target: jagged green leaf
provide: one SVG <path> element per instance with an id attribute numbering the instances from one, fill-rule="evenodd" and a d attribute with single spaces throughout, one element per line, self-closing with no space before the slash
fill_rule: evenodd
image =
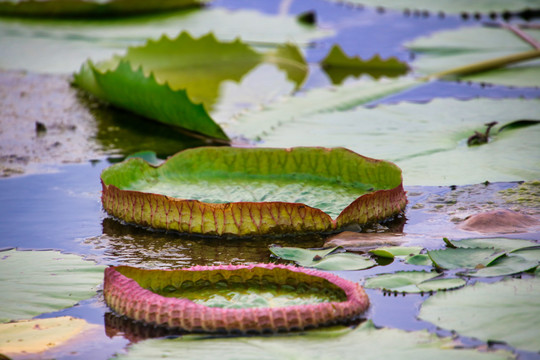
<path id="1" fill-rule="evenodd" d="M 73 305 L 80 301 L 96 295 L 96 287 L 102 283 L 104 266 L 96 266 L 93 262 L 83 260 L 79 255 L 63 254 L 57 251 L 25 251 L 9 250 L 0 252 L 0 304 L 0 322 L 6 322 L 11 320 L 28 319 L 40 314 L 59 310 Z"/>
<path id="2" fill-rule="evenodd" d="M 222 41 L 232 41 L 240 36 L 244 42 L 273 47 L 288 42 L 303 46 L 316 39 L 333 35 L 333 30 L 325 30 L 299 23 L 293 16 L 272 16 L 252 10 L 241 10 L 233 11 L 216 8 L 207 9 L 171 12 L 127 18 L 89 19 L 29 19 L 6 17 L 0 19 L 0 48 L 2 52 L 0 59 L 0 68 L 52 73 L 70 73 L 78 70 L 83 62 L 90 58 L 95 62 L 108 59 L 114 54 L 122 53 L 129 46 L 143 45 L 149 39 L 157 40 L 164 35 L 174 39 L 184 30 L 196 38 L 211 32 Z"/>
<path id="3" fill-rule="evenodd" d="M 364 60 L 356 56 L 350 57 L 345 53 L 339 45 L 335 44 L 324 59 L 320 63 L 322 67 L 334 84 L 341 84 L 346 77 L 351 76 L 358 77 L 363 74 L 367 74 L 376 79 L 383 77 L 397 77 L 406 74 L 408 70 L 408 66 L 394 57 L 382 60 L 378 54 L 368 60 Z"/>
<path id="4" fill-rule="evenodd" d="M 129 48 L 126 55 L 95 64 L 89 60 L 74 77 L 75 83 L 92 94 L 117 106 L 158 121 L 212 137 L 226 140 L 227 136 L 209 115 L 216 107 L 223 108 L 224 104 L 231 103 L 223 86 L 227 82 L 239 82 L 267 59 L 285 69 L 290 78 L 301 83 L 307 74 L 306 63 L 296 47 L 289 44 L 262 54 L 238 40 L 231 42 L 219 42 L 211 33 L 197 39 L 184 32 L 174 39 L 163 37 L 157 41 L 149 40 L 145 46 Z M 264 94 L 265 86 L 256 89 L 255 93 Z M 260 99 L 256 98 L 251 103 L 258 103 Z M 242 104 L 250 101 L 243 99 Z M 286 90 L 291 91 L 293 87 Z"/>
<path id="5" fill-rule="evenodd" d="M 495 283 L 484 283 L 478 282 L 474 285 L 452 292 L 436 294 L 425 301 L 422 306 L 419 315 L 420 319 L 431 322 L 444 329 L 455 331 L 463 336 L 473 337 L 485 341 L 505 342 L 518 349 L 536 352 L 540 351 L 540 344 L 537 340 L 540 336 L 540 329 L 537 325 L 540 321 L 540 279 L 536 277 L 528 279 L 510 279 Z"/>
<path id="6" fill-rule="evenodd" d="M 420 360 L 445 359 L 508 359 L 512 355 L 506 351 L 482 352 L 472 349 L 458 349 L 451 338 L 441 338 L 426 331 L 411 332 L 390 328 L 376 329 L 370 320 L 354 329 L 341 327 L 333 329 L 317 330 L 296 334 L 250 337 L 219 337 L 185 336 L 174 339 L 156 339 L 148 340 L 131 345 L 126 353 L 117 355 L 119 359 L 144 359 L 165 356 L 172 359 L 195 359 L 199 360 L 212 359 L 258 359 L 262 360 L 279 359 L 326 359 L 338 357 L 343 360 L 358 359 L 360 353 L 363 359 L 400 358 L 405 356 Z"/>
<path id="7" fill-rule="evenodd" d="M 261 146 L 283 147 L 296 146 L 343 146 L 366 155 L 393 161 L 403 169 L 405 183 L 412 185 L 448 185 L 480 183 L 486 181 L 501 181 L 532 180 L 540 177 L 540 159 L 536 150 L 540 145 L 540 125 L 505 131 L 492 136 L 489 143 L 469 148 L 466 143 L 468 137 L 476 131 L 482 131 L 486 122 L 498 121 L 501 126 L 518 118 L 536 118 L 540 112 L 540 100 L 506 99 L 477 99 L 466 101 L 447 99 L 438 99 L 426 104 L 401 103 L 396 105 L 382 105 L 371 109 L 359 108 L 352 111 L 335 112 L 339 109 L 346 109 L 358 104 L 369 95 L 380 95 L 384 90 L 402 88 L 413 85 L 405 80 L 386 83 L 379 83 L 370 90 L 368 86 L 354 94 L 354 87 L 340 86 L 335 92 L 319 90 L 311 92 L 302 97 L 290 99 L 286 102 L 275 104 L 259 112 L 248 113 L 240 118 L 233 130 L 254 139 L 258 139 Z"/>
<path id="8" fill-rule="evenodd" d="M 421 37 L 407 44 L 408 48 L 420 54 L 412 64 L 413 68 L 424 74 L 432 74 L 475 63 L 531 50 L 531 45 L 518 37 L 509 30 L 501 28 L 473 27 L 466 27 L 457 29 L 440 31 L 425 37 Z M 513 86 L 540 86 L 540 59 L 537 58 L 507 66 L 503 68 L 461 76 L 460 79 Z M 523 29 L 524 32 L 540 43 L 540 30 L 534 29 Z"/>
<path id="9" fill-rule="evenodd" d="M 207 0 L 171 0 L 151 2 L 142 0 L 131 0 L 129 1 L 117 0 L 43 0 L 39 1 L 33 0 L 10 0 L 6 1 L 0 1 L 0 14 L 5 15 L 28 16 L 57 17 L 75 17 L 84 16 L 88 17 L 97 16 L 121 16 L 152 12 L 157 12 L 195 6 L 199 6 L 209 1 Z"/>
<path id="10" fill-rule="evenodd" d="M 465 13 L 471 14 L 481 13 L 485 14 L 509 12 L 519 12 L 528 9 L 537 9 L 538 7 L 536 0 L 518 0 L 514 1 L 496 0 L 478 0 L 473 2 L 465 0 L 440 0 L 436 1 L 424 0 L 358 0 L 346 0 L 350 3 L 356 3 L 369 6 L 386 7 L 393 9 L 404 10 L 404 9 L 437 12 L 452 13 L 456 14 Z"/>
<path id="11" fill-rule="evenodd" d="M 409 293 L 416 293 L 451 289 L 463 286 L 465 285 L 465 280 L 454 278 L 449 278 L 439 279 L 440 274 L 435 272 L 413 271 L 401 271 L 391 274 L 382 274 L 366 279 L 363 287 L 370 288 L 376 288 L 388 291 L 393 291 Z"/>

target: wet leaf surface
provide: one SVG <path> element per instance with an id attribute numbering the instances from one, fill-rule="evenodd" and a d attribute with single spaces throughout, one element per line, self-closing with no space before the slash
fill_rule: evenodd
<path id="1" fill-rule="evenodd" d="M 367 288 L 373 288 L 380 289 L 391 292 L 414 293 L 426 292 L 444 290 L 448 290 L 464 286 L 466 283 L 463 279 L 455 278 L 440 278 L 440 274 L 436 272 L 412 271 L 404 271 L 391 274 L 383 274 L 366 279 L 364 286 Z"/>

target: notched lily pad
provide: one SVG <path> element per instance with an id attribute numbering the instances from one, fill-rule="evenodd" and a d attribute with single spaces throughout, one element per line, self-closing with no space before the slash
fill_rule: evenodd
<path id="1" fill-rule="evenodd" d="M 276 256 L 282 259 L 294 261 L 301 266 L 333 271 L 342 270 L 359 270 L 369 268 L 376 265 L 375 261 L 367 257 L 361 255 L 350 253 L 334 253 L 337 247 L 321 250 L 315 250 L 291 247 L 270 246 L 270 251 Z"/>
<path id="2" fill-rule="evenodd" d="M 294 148 L 288 149 L 208 147 L 187 150 L 177 154 L 158 167 L 153 167 L 141 159 L 134 159 L 109 167 L 101 175 L 103 189 L 102 203 L 108 213 L 129 223 L 155 228 L 195 234 L 248 236 L 253 235 L 319 232 L 331 232 L 347 226 L 377 222 L 402 212 L 407 202 L 402 185 L 400 168 L 391 163 L 364 157 L 343 148 Z"/>
<path id="3" fill-rule="evenodd" d="M 104 291 L 105 301 L 116 313 L 146 323 L 197 332 L 259 332 L 310 328 L 351 319 L 365 311 L 369 304 L 368 297 L 358 284 L 342 279 L 332 274 L 290 266 L 267 264 L 248 265 L 226 265 L 211 267 L 198 266 L 179 270 L 145 270 L 123 266 L 106 268 Z"/>
<path id="4" fill-rule="evenodd" d="M 384 274 L 369 278 L 365 282 L 364 286 L 367 288 L 378 288 L 387 291 L 394 291 L 406 293 L 416 293 L 454 289 L 465 285 L 465 281 L 463 279 L 453 278 L 439 278 L 440 274 L 435 272 L 413 271 L 402 271 L 391 274 Z"/>
<path id="5" fill-rule="evenodd" d="M 325 58 L 320 63 L 322 67 L 331 79 L 333 84 L 341 84 L 346 77 L 350 76 L 358 77 L 365 74 L 377 79 L 383 76 L 393 78 L 406 74 L 409 68 L 406 64 L 393 57 L 386 59 L 381 59 L 379 55 L 374 55 L 370 60 L 364 60 L 356 56 L 350 57 L 345 53 L 339 45 L 334 45 Z"/>

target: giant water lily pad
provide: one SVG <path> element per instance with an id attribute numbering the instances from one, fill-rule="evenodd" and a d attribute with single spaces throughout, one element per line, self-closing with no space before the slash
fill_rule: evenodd
<path id="1" fill-rule="evenodd" d="M 328 149 L 320 148 L 264 149 L 209 147 L 192 149 L 181 152 L 170 158 L 161 166 L 153 167 L 141 159 L 134 159 L 112 166 L 104 171 L 101 176 L 103 188 L 102 203 L 108 213 L 127 222 L 160 229 L 172 230 L 184 233 L 195 233 L 213 235 L 254 235 L 287 233 L 330 232 L 348 225 L 377 222 L 399 213 L 404 209 L 407 201 L 401 182 L 401 170 L 394 164 L 364 157 L 342 148 Z"/>
<path id="2" fill-rule="evenodd" d="M 105 301 L 118 314 L 147 323 L 193 331 L 217 332 L 224 331 L 253 331 L 302 329 L 350 319 L 364 312 L 370 303 L 361 286 L 331 274 L 297 267 L 268 264 L 249 265 L 226 265 L 211 267 L 196 267 L 178 270 L 145 270 L 123 266 L 106 268 L 104 291 Z"/>
<path id="3" fill-rule="evenodd" d="M 453 30 L 447 30 L 438 32 L 426 37 L 419 38 L 407 44 L 408 48 L 421 54 L 413 63 L 413 67 L 422 74 L 434 74 L 458 67 L 515 54 L 532 51 L 531 45 L 524 41 L 509 30 L 501 28 L 470 27 Z M 537 53 L 536 59 L 521 62 L 498 69 L 460 76 L 462 80 L 467 80 L 514 86 L 540 86 L 540 60 Z M 540 41 L 540 30 L 528 29 L 522 29 L 526 34 L 538 42 Z"/>
<path id="4" fill-rule="evenodd" d="M 536 352 L 540 351 L 540 344 L 537 340 L 540 336 L 540 329 L 538 325 L 540 318 L 540 279 L 535 277 L 530 279 L 511 279 L 491 284 L 478 282 L 473 286 L 466 287 L 457 291 L 446 293 L 438 293 L 425 301 L 421 308 L 419 316 L 422 320 L 429 321 L 444 329 L 455 331 L 461 335 L 477 338 L 484 341 L 490 341 L 505 342 L 518 349 Z"/>
<path id="5" fill-rule="evenodd" d="M 164 35 L 174 39 L 184 30 L 196 38 L 211 32 L 222 41 L 231 41 L 239 37 L 246 42 L 264 43 L 271 46 L 288 42 L 304 45 L 315 39 L 331 35 L 332 31 L 319 29 L 315 26 L 302 25 L 292 16 L 273 16 L 250 10 L 231 11 L 223 9 L 214 8 L 199 10 L 172 12 L 131 18 L 58 20 L 42 19 L 0 18 L 0 46 L 2 53 L 0 60 L 0 68 L 25 70 L 37 72 L 58 73 L 67 74 L 78 70 L 83 62 L 90 58 L 94 61 L 106 60 L 114 54 L 123 53 L 128 46 L 143 45 L 149 39 L 157 40 Z M 39 61 L 34 61 L 39 56 Z"/>
<path id="6" fill-rule="evenodd" d="M 0 322 L 21 319 L 27 319 L 43 313 L 55 311 L 71 306 L 84 299 L 90 298 L 96 294 L 96 288 L 102 281 L 103 266 L 97 266 L 92 262 L 82 260 L 78 255 L 65 254 L 55 251 L 25 251 L 9 250 L 0 252 L 0 304 Z"/>
<path id="7" fill-rule="evenodd" d="M 307 66 L 299 50 L 291 45 L 286 45 L 262 54 L 238 40 L 231 42 L 220 42 L 211 33 L 196 39 L 184 32 L 174 39 L 163 37 L 156 41 L 151 40 L 141 47 L 128 48 L 126 55 L 95 64 L 89 60 L 75 76 L 74 80 L 77 85 L 94 95 L 117 106 L 158 121 L 220 139 L 227 139 L 227 136 L 208 114 L 234 100 L 234 92 L 231 96 L 223 85 L 227 82 L 239 82 L 262 63 L 275 65 L 278 70 L 283 69 L 291 82 L 299 86 L 307 74 Z M 256 92 L 267 90 L 263 85 L 252 90 Z M 290 92 L 295 88 L 292 84 L 283 91 Z M 242 97 L 241 103 L 245 106 L 250 101 Z M 260 100 L 255 96 L 252 105 Z M 287 85 L 287 78 L 284 73 L 283 80 Z"/>
<path id="8" fill-rule="evenodd" d="M 32 16 L 57 17 L 90 16 L 107 16 L 128 15 L 140 13 L 146 13 L 154 11 L 162 11 L 204 4 L 206 0 L 170 0 L 155 2 L 150 2 L 142 0 L 132 0 L 128 2 L 121 0 L 51 0 L 38 1 L 34 0 L 9 0 L 0 2 L 0 14 L 5 15 Z"/>
<path id="9" fill-rule="evenodd" d="M 343 328 L 314 330 L 300 334 L 263 337 L 210 338 L 193 335 L 172 339 L 155 339 L 143 341 L 129 347 L 127 353 L 118 355 L 118 359 L 144 359 L 162 356 L 172 359 L 194 359 L 198 360 L 213 359 L 259 359 L 263 360 L 278 359 L 324 359 L 337 358 L 345 360 L 362 358 L 368 360 L 404 358 L 412 358 L 420 360 L 445 359 L 509 359 L 513 356 L 507 351 L 483 352 L 472 349 L 458 349 L 452 339 L 438 337 L 425 331 L 411 332 L 389 328 L 377 329 L 370 320 L 353 329 Z"/>
<path id="10" fill-rule="evenodd" d="M 283 147 L 296 146 L 344 146 L 356 152 L 393 161 L 404 170 L 406 184 L 419 185 L 448 185 L 480 183 L 486 181 L 501 181 L 532 180 L 540 177 L 540 158 L 537 150 L 540 146 L 540 125 L 497 132 L 499 127 L 519 119 L 536 119 L 540 113 L 540 101 L 516 99 L 478 99 L 467 101 L 448 99 L 438 99 L 426 104 L 401 103 L 396 105 L 381 105 L 371 109 L 359 108 L 352 111 L 337 112 L 333 96 L 328 92 L 329 102 L 322 100 L 319 91 L 298 99 L 278 104 L 257 113 L 247 114 L 239 119 L 238 131 L 258 140 L 261 146 Z M 476 131 L 484 131 L 484 123 L 498 121 L 499 125 L 492 131 L 493 135 L 487 144 L 471 147 L 467 146 L 467 138 Z M 393 86 L 398 86 L 398 82 L 390 82 Z"/>

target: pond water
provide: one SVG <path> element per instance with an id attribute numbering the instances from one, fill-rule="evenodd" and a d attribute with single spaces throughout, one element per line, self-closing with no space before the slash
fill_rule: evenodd
<path id="1" fill-rule="evenodd" d="M 77 254 L 106 265 L 130 265 L 151 268 L 177 268 L 195 265 L 236 264 L 274 261 L 268 249 L 271 244 L 316 248 L 323 246 L 330 236 L 315 235 L 251 239 L 231 239 L 205 238 L 147 230 L 124 224 L 106 215 L 101 206 L 101 185 L 99 179 L 101 171 L 131 152 L 144 149 L 122 146 L 112 138 L 107 145 L 109 158 L 102 156 L 96 160 L 74 164 L 52 164 L 47 173 L 20 176 L 0 179 L 0 249 L 17 248 L 23 250 L 53 249 Z M 315 9 L 319 26 L 335 29 L 336 34 L 307 48 L 306 57 L 312 65 L 325 56 L 332 44 L 339 43 L 347 53 L 369 58 L 378 52 L 383 57 L 394 56 L 407 61 L 412 55 L 401 45 L 406 41 L 437 30 L 455 28 L 475 20 L 463 20 L 457 16 L 425 16 L 410 17 L 396 11 L 379 12 L 374 9 L 354 7 L 321 0 L 306 1 L 216 0 L 211 7 L 234 9 L 252 9 L 271 14 L 286 12 L 296 14 Z M 485 209 L 497 206 L 488 200 L 500 190 L 516 187 L 518 183 L 496 183 L 478 186 L 469 193 L 470 187 L 407 187 L 409 201 L 405 217 L 368 231 L 372 233 L 394 233 L 397 242 L 431 248 L 443 248 L 442 237 L 462 238 L 476 235 L 457 228 L 453 218 L 468 215 L 458 211 L 449 196 L 457 190 L 466 193 L 458 199 L 468 204 L 479 202 Z M 103 327 L 102 333 L 73 352 L 58 354 L 60 359 L 108 359 L 116 353 L 122 353 L 129 343 L 149 335 L 163 336 L 161 330 L 141 328 L 112 316 L 99 294 L 70 308 L 38 316 L 42 318 L 66 315 L 76 316 Z M 364 317 L 373 321 L 376 326 L 415 330 L 425 329 L 445 336 L 452 335 L 416 318 L 421 304 L 430 294 L 390 295 L 368 288 L 371 305 Z M 403 101 L 425 102 L 437 97 L 468 99 L 480 96 L 496 98 L 540 98 L 540 90 L 435 81 L 409 91 L 374 102 L 370 105 Z M 362 282 L 365 277 L 406 269 L 403 262 L 396 261 L 361 271 L 337 271 L 333 273 L 353 281 Z M 331 81 L 318 66 L 310 65 L 311 73 L 303 89 L 330 85 Z M 113 133 L 123 137 L 122 142 L 139 142 L 148 125 L 129 122 L 131 134 L 112 129 Z M 126 115 L 122 113 L 110 119 L 98 115 L 100 132 L 106 133 L 112 124 L 103 125 L 104 120 L 118 125 Z M 510 237 L 539 240 L 540 231 L 514 235 Z M 480 346 L 482 342 L 470 338 L 458 337 L 465 346 Z M 540 354 L 517 352 L 520 359 L 540 359 Z M 157 156 L 165 157 L 172 154 L 172 145 Z M 186 147 L 203 145 L 198 141 L 186 140 Z M 407 265 L 406 270 L 427 268 Z M 171 137 L 165 129 L 162 136 Z M 496 344 L 494 348 L 508 348 Z"/>

